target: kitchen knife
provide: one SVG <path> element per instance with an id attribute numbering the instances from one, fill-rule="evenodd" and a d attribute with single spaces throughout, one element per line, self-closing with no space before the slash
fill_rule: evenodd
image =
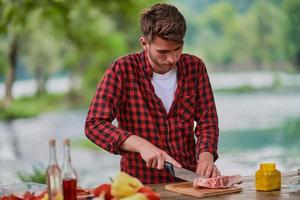
<path id="1" fill-rule="evenodd" d="M 192 171 L 188 170 L 184 168 L 180 168 L 173 165 L 172 163 L 165 161 L 164 166 L 165 164 L 165 167 L 173 176 L 181 179 L 187 181 L 192 182 L 197 178 L 206 179 L 206 177 L 202 176 L 199 175 Z"/>

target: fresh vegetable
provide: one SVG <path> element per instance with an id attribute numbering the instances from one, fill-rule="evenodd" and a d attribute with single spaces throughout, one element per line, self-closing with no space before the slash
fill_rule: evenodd
<path id="1" fill-rule="evenodd" d="M 143 185 L 138 179 L 127 174 L 128 173 L 121 172 L 121 173 L 117 175 L 111 186 L 111 193 L 114 197 L 121 198 L 125 197 L 130 196 L 138 192 L 138 191 Z"/>
<path id="2" fill-rule="evenodd" d="M 150 187 L 145 186 L 141 187 L 138 191 L 140 193 L 144 194 L 148 199 L 149 200 L 160 200 L 160 195 L 152 190 Z"/>
<path id="3" fill-rule="evenodd" d="M 46 191 L 36 196 L 35 197 L 34 193 L 31 193 L 30 191 L 26 191 L 23 195 L 23 198 L 15 196 L 14 194 L 3 196 L 0 198 L 0 200 L 48 200 L 48 196 L 48 195 Z M 45 198 L 46 196 L 47 198 Z M 57 200 L 59 200 L 58 198 Z"/>
<path id="4" fill-rule="evenodd" d="M 12 194 L 7 196 L 2 196 L 0 199 L 3 200 L 20 200 L 22 199 Z"/>
<path id="5" fill-rule="evenodd" d="M 136 178 L 131 176 L 124 172 L 120 172 L 116 177 L 111 184 L 102 184 L 95 188 L 90 190 L 85 189 L 78 187 L 76 190 L 77 196 L 81 196 L 93 194 L 90 196 L 93 196 L 99 200 L 160 200 L 160 195 L 152 190 L 150 187 L 145 186 Z M 0 197 L 0 200 L 49 200 L 48 194 L 46 190 L 38 195 L 37 194 L 26 191 L 23 196 L 16 196 L 13 194 Z M 54 197 L 54 200 L 63 200 L 63 195 L 60 193 Z"/>
<path id="6" fill-rule="evenodd" d="M 144 194 L 140 193 L 137 193 L 133 194 L 133 195 L 122 198 L 119 200 L 150 200 L 148 199 L 147 198 Z"/>
<path id="7" fill-rule="evenodd" d="M 102 193 L 102 196 L 104 196 L 104 199 L 107 200 L 111 200 L 113 197 L 111 193 L 111 185 L 109 184 L 103 184 L 99 186 L 93 190 L 93 193 L 95 197 L 99 197 Z"/>

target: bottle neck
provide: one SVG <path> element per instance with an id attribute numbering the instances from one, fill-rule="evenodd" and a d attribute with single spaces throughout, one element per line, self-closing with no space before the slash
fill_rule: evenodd
<path id="1" fill-rule="evenodd" d="M 57 165 L 58 164 L 56 156 L 56 150 L 55 146 L 50 146 L 50 156 L 49 165 Z"/>
<path id="2" fill-rule="evenodd" d="M 67 144 L 64 144 L 64 160 L 62 169 L 63 175 L 63 179 L 77 179 L 77 175 L 75 169 L 72 167 L 71 160 L 70 146 L 68 142 Z"/>
<path id="3" fill-rule="evenodd" d="M 64 145 L 64 164 L 62 165 L 66 166 L 70 166 L 71 168 L 71 161 L 70 146 L 68 145 Z"/>

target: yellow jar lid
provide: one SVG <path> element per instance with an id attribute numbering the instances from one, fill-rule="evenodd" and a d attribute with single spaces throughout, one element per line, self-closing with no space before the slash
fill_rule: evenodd
<path id="1" fill-rule="evenodd" d="M 272 170 L 276 169 L 276 164 L 274 163 L 260 163 L 260 168 L 264 170 Z"/>

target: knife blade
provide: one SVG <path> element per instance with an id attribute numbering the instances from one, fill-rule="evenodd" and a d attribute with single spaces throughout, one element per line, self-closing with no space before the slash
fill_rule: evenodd
<path id="1" fill-rule="evenodd" d="M 184 168 L 180 168 L 173 165 L 172 163 L 165 161 L 164 165 L 165 165 L 166 168 L 173 176 L 189 182 L 193 182 L 196 178 L 205 179 L 207 178 L 199 175 L 194 172 Z"/>

